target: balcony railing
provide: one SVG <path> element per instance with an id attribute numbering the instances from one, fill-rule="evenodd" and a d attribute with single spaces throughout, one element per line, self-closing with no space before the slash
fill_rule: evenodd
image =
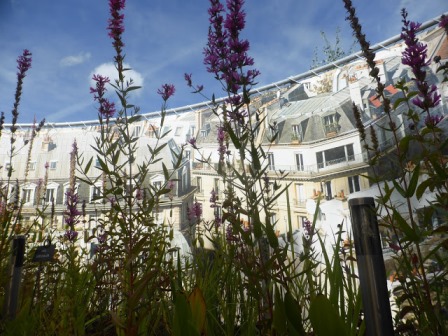
<path id="1" fill-rule="evenodd" d="M 347 157 L 340 158 L 335 160 L 326 161 L 322 163 L 311 165 L 277 165 L 273 166 L 269 165 L 268 168 L 270 170 L 280 170 L 289 172 L 293 172 L 298 174 L 309 175 L 330 171 L 337 169 L 343 169 L 347 167 L 360 165 L 368 162 L 368 157 L 366 153 L 361 153 L 359 154 L 351 155 Z"/>

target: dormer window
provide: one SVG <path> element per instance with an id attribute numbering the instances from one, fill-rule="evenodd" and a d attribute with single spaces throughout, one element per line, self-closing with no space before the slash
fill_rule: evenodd
<path id="1" fill-rule="evenodd" d="M 30 171 L 34 171 L 36 170 L 37 162 L 35 161 L 30 161 L 28 164 L 28 170 Z"/>
<path id="2" fill-rule="evenodd" d="M 324 116 L 323 120 L 325 129 L 325 133 L 328 135 L 330 133 L 337 133 L 339 130 L 339 125 L 338 123 L 339 119 L 337 115 L 338 114 L 329 114 L 331 115 Z"/>
<path id="3" fill-rule="evenodd" d="M 22 188 L 21 202 L 26 206 L 32 206 L 34 203 L 34 199 L 35 195 L 36 185 L 31 183 L 24 186 Z"/>
<path id="4" fill-rule="evenodd" d="M 139 137 L 141 132 L 141 126 L 139 125 L 138 125 L 134 126 L 134 127 L 132 136 L 135 137 Z"/>
<path id="5" fill-rule="evenodd" d="M 51 161 L 49 163 L 49 169 L 52 170 L 56 170 L 57 166 L 57 161 L 55 160 Z"/>
<path id="6" fill-rule="evenodd" d="M 102 190 L 102 185 L 101 183 L 97 183 L 94 185 L 90 186 L 90 199 L 89 197 L 90 203 L 99 203 L 101 202 Z"/>
<path id="7" fill-rule="evenodd" d="M 300 124 L 296 124 L 298 125 L 292 125 L 292 136 L 293 140 L 303 141 L 302 140 L 302 125 Z"/>
<path id="8" fill-rule="evenodd" d="M 44 202 L 47 204 L 54 203 L 52 202 L 56 203 L 57 197 L 57 192 L 59 185 L 56 183 L 52 182 L 48 184 L 44 195 Z"/>
<path id="9" fill-rule="evenodd" d="M 177 127 L 175 132 L 175 136 L 180 136 L 182 132 L 183 127 Z"/>

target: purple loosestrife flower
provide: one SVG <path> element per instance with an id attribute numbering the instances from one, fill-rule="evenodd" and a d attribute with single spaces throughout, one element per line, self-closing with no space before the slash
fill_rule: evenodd
<path id="1" fill-rule="evenodd" d="M 194 149 L 198 149 L 196 139 L 195 137 L 191 137 L 188 141 L 188 142 Z"/>
<path id="2" fill-rule="evenodd" d="M 162 85 L 161 89 L 158 89 L 157 93 L 160 95 L 165 102 L 175 93 L 175 88 L 173 84 L 166 84 Z"/>
<path id="3" fill-rule="evenodd" d="M 443 118 L 443 116 L 439 115 L 427 115 L 425 119 L 425 125 L 430 128 L 432 128 L 436 126 L 436 125 L 440 123 L 440 122 Z"/>
<path id="4" fill-rule="evenodd" d="M 91 87 L 90 89 L 90 93 L 94 94 L 94 100 L 99 103 L 98 112 L 100 117 L 108 120 L 113 117 L 116 111 L 114 102 L 111 102 L 106 98 L 104 96 L 107 91 L 106 84 L 110 82 L 109 78 L 104 76 L 98 75 L 93 75 L 92 79 L 96 82 L 95 88 Z"/>
<path id="5" fill-rule="evenodd" d="M 312 227 L 311 223 L 308 219 L 303 222 L 303 224 L 304 234 L 306 239 L 309 239 L 312 235 Z"/>
<path id="6" fill-rule="evenodd" d="M 125 7 L 125 0 L 109 0 L 109 6 L 111 18 L 107 21 L 109 22 L 108 28 L 109 32 L 109 37 L 113 38 L 113 46 L 116 51 L 116 55 L 114 58 L 117 64 L 117 68 L 119 73 L 120 81 L 124 80 L 123 79 L 123 57 L 121 54 L 124 44 L 121 37 L 124 31 L 124 23 L 123 25 L 124 18 L 124 14 L 121 14 L 121 12 Z"/>
<path id="7" fill-rule="evenodd" d="M 218 126 L 218 132 L 217 136 L 218 144 L 219 162 L 222 163 L 224 163 L 224 156 L 229 153 L 228 152 L 226 144 L 225 145 L 226 134 L 224 130 L 224 127 L 220 126 L 219 128 Z"/>
<path id="8" fill-rule="evenodd" d="M 78 232 L 70 229 L 67 229 L 64 235 L 65 239 L 66 239 L 71 242 L 75 242 L 78 236 Z"/>
<path id="9" fill-rule="evenodd" d="M 188 87 L 192 87 L 192 74 L 185 73 L 184 75 L 185 81 L 186 79 L 187 85 Z"/>
<path id="10" fill-rule="evenodd" d="M 417 96 L 412 99 L 413 104 L 428 112 L 429 109 L 438 105 L 441 97 L 435 85 L 429 85 L 426 80 L 426 67 L 431 63 L 427 58 L 427 46 L 418 40 L 416 35 L 421 25 L 420 23 L 411 22 L 407 20 L 407 12 L 403 8 L 402 13 L 402 18 L 403 26 L 401 36 L 405 43 L 406 47 L 402 55 L 402 63 L 409 66 L 412 70 L 417 88 L 419 92 Z"/>
<path id="11" fill-rule="evenodd" d="M 193 88 L 192 75 L 193 74 L 189 74 L 185 73 L 184 76 L 185 81 L 187 82 L 187 86 L 191 88 Z M 193 93 L 198 93 L 202 91 L 203 89 L 203 85 L 196 85 L 196 87 L 194 89 Z"/>
<path id="12" fill-rule="evenodd" d="M 17 58 L 17 70 L 18 68 L 17 76 L 17 84 L 15 94 L 15 98 L 12 113 L 12 117 L 13 115 L 12 121 L 11 132 L 14 133 L 17 129 L 16 125 L 18 118 L 19 113 L 18 110 L 22 94 L 23 80 L 25 78 L 27 71 L 31 68 L 32 56 L 31 52 L 29 50 L 25 49 L 22 54 L 22 55 Z M 15 137 L 11 137 L 11 143 L 15 142 Z"/>
<path id="13" fill-rule="evenodd" d="M 73 191 L 75 190 L 68 190 L 65 195 L 66 195 L 66 204 L 67 208 L 65 212 L 65 220 L 64 218 L 65 223 L 70 229 L 74 230 L 74 226 L 78 223 L 79 223 L 79 217 L 82 213 L 77 209 L 78 202 L 79 200 L 78 195 Z"/>
<path id="14" fill-rule="evenodd" d="M 249 42 L 244 39 L 240 39 L 240 32 L 245 26 L 245 13 L 243 8 L 244 0 L 227 0 L 226 6 L 228 11 L 224 20 L 224 8 L 219 0 L 210 0 L 211 6 L 208 11 L 210 24 L 207 47 L 204 50 L 204 63 L 207 67 L 207 71 L 214 74 L 216 79 L 224 81 L 225 88 L 231 95 L 236 96 L 241 87 L 245 88 L 255 84 L 254 81 L 259 74 L 259 70 L 252 70 L 244 71 L 243 68 L 254 65 L 254 60 L 247 55 L 249 48 Z"/>
<path id="15" fill-rule="evenodd" d="M 187 219 L 190 221 L 196 221 L 196 222 L 200 220 L 202 215 L 202 206 L 200 202 L 195 201 L 191 206 L 187 208 Z"/>

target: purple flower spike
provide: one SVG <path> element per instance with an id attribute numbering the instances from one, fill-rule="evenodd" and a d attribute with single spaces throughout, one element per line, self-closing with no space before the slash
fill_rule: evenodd
<path id="1" fill-rule="evenodd" d="M 406 47 L 402 55 L 402 63 L 409 66 L 411 68 L 415 78 L 414 78 L 419 94 L 411 100 L 415 105 L 426 111 L 436 106 L 440 103 L 440 96 L 435 85 L 428 85 L 426 78 L 426 67 L 431 63 L 427 58 L 427 46 L 418 40 L 416 36 L 421 24 L 413 22 L 407 20 L 407 12 L 403 9 L 402 13 L 403 23 L 401 38 L 405 41 Z"/>
<path id="2" fill-rule="evenodd" d="M 71 242 L 75 242 L 78 236 L 78 232 L 70 229 L 65 232 L 64 236 L 67 240 Z"/>
<path id="3" fill-rule="evenodd" d="M 161 89 L 158 89 L 157 93 L 161 96 L 164 101 L 167 101 L 175 92 L 175 88 L 173 84 L 164 84 Z"/>
<path id="4" fill-rule="evenodd" d="M 90 87 L 90 93 L 94 93 L 94 101 L 98 101 L 99 105 L 98 110 L 100 116 L 107 119 L 107 120 L 113 117 L 116 111 L 114 102 L 111 102 L 106 98 L 104 96 L 107 91 L 106 84 L 110 82 L 110 79 L 107 77 L 99 75 L 93 75 L 92 79 L 96 82 L 95 88 Z"/>
<path id="5" fill-rule="evenodd" d="M 26 72 L 31 68 L 32 56 L 31 52 L 28 51 L 30 50 L 25 49 L 22 55 L 18 57 L 17 61 L 18 65 L 17 67 L 19 71 L 17 74 L 18 78 L 22 79 L 26 76 Z"/>
<path id="6" fill-rule="evenodd" d="M 188 142 L 194 149 L 198 149 L 196 141 L 196 138 L 195 137 L 191 137 L 188 141 Z"/>
<path id="7" fill-rule="evenodd" d="M 124 19 L 124 15 L 119 13 L 125 8 L 125 0 L 109 0 L 109 6 L 111 17 L 109 20 L 109 24 L 107 29 L 109 30 L 109 36 L 114 40 L 113 45 L 116 49 L 121 49 L 124 45 L 122 41 L 121 36 L 124 31 L 124 25 L 123 23 Z"/>
<path id="8" fill-rule="evenodd" d="M 447 34 L 448 34 L 448 16 L 444 15 L 442 15 L 440 19 L 439 27 L 444 28 Z"/>
<path id="9" fill-rule="evenodd" d="M 245 26 L 245 13 L 243 8 L 244 0 L 227 0 L 226 6 L 227 14 L 219 0 L 210 0 L 211 6 L 208 11 L 210 27 L 207 46 L 204 50 L 204 63 L 207 67 L 207 71 L 214 74 L 218 80 L 222 80 L 225 84 L 225 89 L 235 96 L 242 87 L 254 85 L 254 80 L 259 74 L 259 70 L 250 70 L 244 71 L 243 68 L 254 65 L 254 60 L 247 55 L 249 48 L 249 42 L 244 39 L 240 39 L 240 33 Z M 224 20 L 224 13 L 226 16 Z"/>

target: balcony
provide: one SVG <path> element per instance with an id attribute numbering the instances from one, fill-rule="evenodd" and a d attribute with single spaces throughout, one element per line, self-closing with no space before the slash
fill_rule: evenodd
<path id="1" fill-rule="evenodd" d="M 311 176 L 311 175 L 347 169 L 347 167 L 351 167 L 362 166 L 368 164 L 368 157 L 366 153 L 358 153 L 360 154 L 351 155 L 334 160 L 326 161 L 322 163 L 310 165 L 281 165 L 277 164 L 274 166 L 269 165 L 268 169 L 272 171 L 274 170 L 276 171 L 280 170 L 285 171 L 291 173 L 295 175 Z"/>

